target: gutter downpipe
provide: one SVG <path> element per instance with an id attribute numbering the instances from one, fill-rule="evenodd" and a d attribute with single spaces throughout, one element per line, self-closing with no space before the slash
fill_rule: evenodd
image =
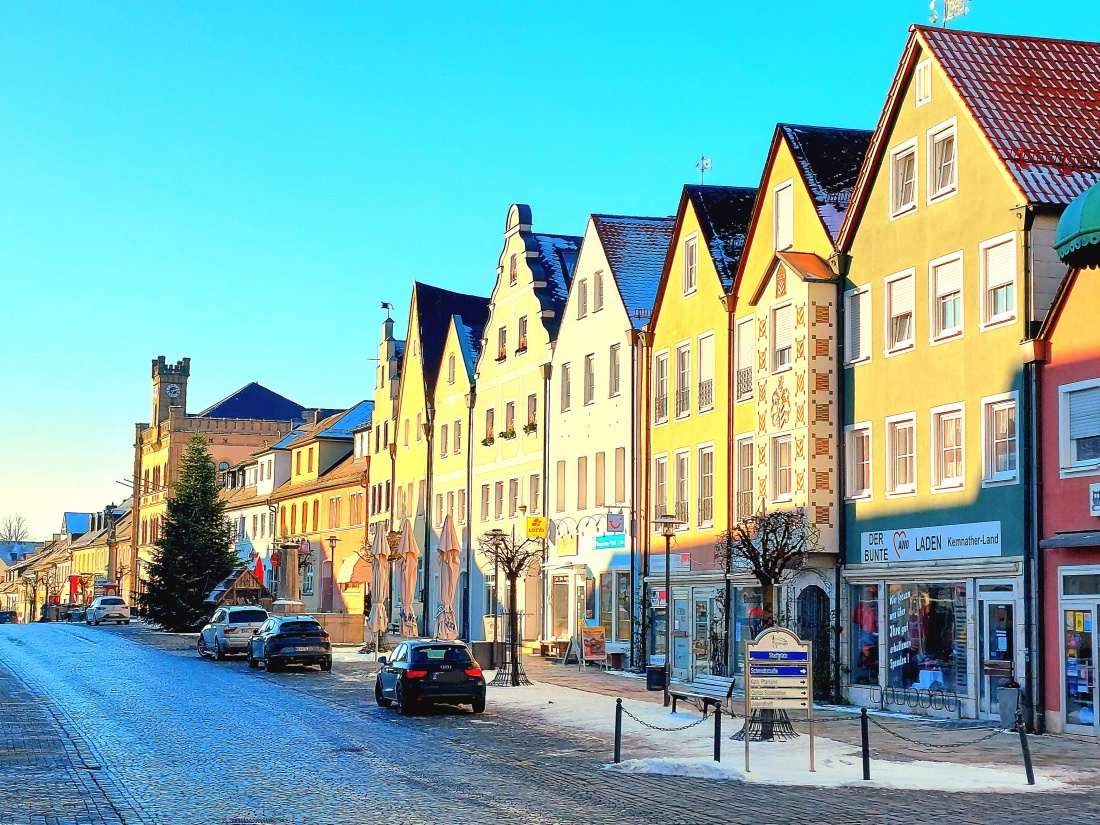
<path id="1" fill-rule="evenodd" d="M 467 433 L 467 448 L 465 498 L 465 525 L 464 530 L 465 538 L 466 580 L 463 595 L 464 641 L 472 642 L 472 624 L 470 612 L 471 602 L 471 588 L 473 568 L 472 551 L 472 506 L 474 441 L 473 437 L 474 411 L 476 399 L 476 386 L 472 381 L 466 398 L 468 410 Z"/>
<path id="2" fill-rule="evenodd" d="M 427 452 L 426 463 L 424 514 L 424 579 L 421 590 L 424 636 L 433 637 L 430 626 L 430 602 L 431 548 L 432 522 L 434 442 L 434 408 L 430 403 L 426 403 L 424 428 L 425 444 Z"/>
<path id="3" fill-rule="evenodd" d="M 723 296 L 723 305 L 727 315 L 727 367 L 725 400 L 727 408 L 726 487 L 726 536 L 730 533 L 734 521 L 735 503 L 734 485 L 735 479 L 735 406 L 735 387 L 736 375 L 735 352 L 735 338 L 736 326 L 735 319 L 736 297 L 733 293 Z M 731 562 L 727 561 L 723 574 L 724 588 L 724 614 L 723 641 L 724 670 L 727 677 L 731 676 L 731 628 L 733 604 L 733 597 L 731 577 Z"/>
<path id="4" fill-rule="evenodd" d="M 838 277 L 836 285 L 836 311 L 837 329 L 841 332 L 837 337 L 837 429 L 836 433 L 838 484 L 838 545 L 834 571 L 833 669 L 833 702 L 839 705 L 843 701 L 841 681 L 841 644 L 842 630 L 841 615 L 842 593 L 842 571 L 846 560 L 847 538 L 847 513 L 844 492 L 846 469 L 846 447 L 844 435 L 844 424 L 846 412 L 845 401 L 845 341 L 842 315 L 844 284 L 850 268 L 851 258 L 845 253 L 836 252 L 830 258 L 830 266 Z"/>
<path id="5" fill-rule="evenodd" d="M 649 471 L 651 464 L 651 429 L 649 425 L 652 373 L 649 352 L 652 348 L 653 334 L 647 322 L 637 336 L 641 352 L 641 402 L 639 406 L 638 425 L 640 429 L 644 426 L 644 435 L 641 440 L 644 444 L 642 461 L 636 461 L 638 485 L 633 497 L 636 504 L 642 555 L 642 580 L 640 612 L 639 655 L 641 671 L 645 673 L 649 663 L 648 652 L 649 608 L 651 603 L 647 579 L 650 573 L 650 550 L 651 536 L 648 517 L 650 500 L 648 487 Z"/>
<path id="6" fill-rule="evenodd" d="M 544 411 L 543 456 L 542 481 L 540 493 L 542 501 L 542 515 L 548 518 L 548 488 L 550 435 L 549 428 L 550 424 L 549 405 L 553 350 L 552 346 L 550 360 L 543 364 L 540 369 L 543 380 Z M 543 554 L 540 579 L 541 590 L 540 615 L 541 620 L 539 632 L 541 638 L 546 638 L 548 614 L 546 607 L 548 599 L 548 574 L 546 565 L 548 554 L 546 539 L 542 539 Z"/>

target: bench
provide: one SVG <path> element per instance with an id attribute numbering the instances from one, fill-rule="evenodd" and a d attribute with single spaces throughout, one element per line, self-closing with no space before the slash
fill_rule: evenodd
<path id="1" fill-rule="evenodd" d="M 704 718 L 708 715 L 709 707 L 721 708 L 724 703 L 726 712 L 731 716 L 735 716 L 732 706 L 732 695 L 734 687 L 734 682 L 732 678 L 708 675 L 698 675 L 689 683 L 676 683 L 670 686 L 669 692 L 672 702 L 672 712 L 676 713 L 676 704 L 678 700 L 701 702 Z"/>

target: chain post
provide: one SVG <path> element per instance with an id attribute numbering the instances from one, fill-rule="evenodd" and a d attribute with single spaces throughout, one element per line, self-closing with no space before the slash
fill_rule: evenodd
<path id="1" fill-rule="evenodd" d="M 713 762 L 721 762 L 721 725 L 722 707 L 719 705 L 715 707 L 714 722 Z"/>
<path id="2" fill-rule="evenodd" d="M 1017 709 L 1015 713 L 1015 724 L 1019 735 L 1024 763 L 1027 780 L 1027 784 L 1031 786 L 1035 785 L 1035 779 L 1029 745 L 1026 731 L 1021 710 Z"/>
<path id="3" fill-rule="evenodd" d="M 621 742 L 622 720 L 623 707 L 621 698 L 616 698 L 615 728 L 614 749 L 614 761 L 616 764 L 620 762 L 621 754 Z"/>
<path id="4" fill-rule="evenodd" d="M 862 707 L 860 715 L 863 780 L 870 780 L 869 732 L 867 707 Z"/>

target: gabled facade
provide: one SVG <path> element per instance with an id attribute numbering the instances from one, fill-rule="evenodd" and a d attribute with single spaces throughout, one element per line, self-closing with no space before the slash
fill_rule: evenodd
<path id="1" fill-rule="evenodd" d="M 474 539 L 491 529 L 514 530 L 521 541 L 526 535 L 526 516 L 546 513 L 546 430 L 556 418 L 547 418 L 551 362 L 581 238 L 533 232 L 530 206 L 515 203 L 508 210 L 503 244 L 482 345 L 475 372 L 476 394 L 472 440 L 474 452 Z M 524 581 L 517 599 L 524 616 L 520 629 L 525 640 L 541 635 L 545 583 L 541 571 L 532 570 Z M 507 604 L 503 587 L 490 577 L 483 600 L 495 617 L 497 603 Z M 524 429 L 531 416 L 534 411 L 535 427 Z M 485 570 L 485 561 L 475 553 L 475 561 Z M 495 627 L 493 617 L 487 617 L 486 625 Z"/>
<path id="2" fill-rule="evenodd" d="M 643 489 L 648 491 L 642 566 L 647 595 L 642 598 L 645 651 L 650 664 L 664 663 L 667 604 L 664 540 L 655 533 L 654 519 L 668 512 L 684 523 L 677 534 L 670 554 L 671 602 L 675 618 L 671 671 L 672 679 L 687 680 L 695 675 L 723 672 L 728 612 L 725 571 L 715 565 L 715 539 L 730 524 L 728 463 L 731 440 L 730 348 L 734 303 L 731 292 L 757 192 L 754 188 L 687 185 L 683 189 L 651 319 L 644 332 L 646 373 L 642 421 L 646 422 Z"/>
<path id="3" fill-rule="evenodd" d="M 1051 249 L 1057 214 L 1100 173 L 1094 152 L 1100 104 L 1065 93 L 1065 77 L 1093 85 L 1100 81 L 1100 45 L 914 27 L 862 168 L 840 236 L 845 276 L 844 315 L 847 606 L 843 608 L 849 700 L 877 705 L 881 689 L 944 691 L 967 717 L 995 717 L 1001 681 L 1014 677 L 1036 696 L 1034 658 L 1025 651 L 1037 648 L 1034 595 L 1037 526 L 1031 516 L 1033 466 L 1024 422 L 1036 401 L 1032 388 L 1033 356 L 1019 347 L 1043 321 L 1064 271 Z"/>
<path id="4" fill-rule="evenodd" d="M 374 405 L 370 430 L 359 435 L 361 450 L 369 458 L 368 517 L 368 533 L 373 538 L 374 530 L 381 529 L 388 535 L 396 522 L 394 473 L 397 448 L 398 399 L 405 342 L 394 337 L 394 321 L 388 314 L 381 326 L 381 333 L 377 353 L 373 394 Z"/>
<path id="5" fill-rule="evenodd" d="M 637 409 L 641 373 L 639 331 L 649 319 L 673 227 L 673 219 L 592 214 L 588 222 L 553 355 L 553 374 L 558 377 L 558 392 L 551 396 L 549 514 L 556 528 L 546 572 L 550 585 L 546 635 L 559 640 L 577 635 L 577 616 L 583 616 L 587 626 L 603 627 L 608 652 L 629 661 L 634 648 L 633 626 L 639 579 L 634 563 L 637 547 L 637 505 L 635 464 L 639 441 Z M 528 412 L 527 425 L 539 419 Z M 578 593 L 584 593 L 583 603 L 578 605 Z"/>

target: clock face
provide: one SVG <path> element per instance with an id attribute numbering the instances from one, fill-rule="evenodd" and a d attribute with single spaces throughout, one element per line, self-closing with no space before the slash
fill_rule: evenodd
<path id="1" fill-rule="evenodd" d="M 178 385 L 174 384 L 170 384 L 166 389 L 167 395 L 171 398 L 177 398 L 180 394 L 180 389 Z"/>

